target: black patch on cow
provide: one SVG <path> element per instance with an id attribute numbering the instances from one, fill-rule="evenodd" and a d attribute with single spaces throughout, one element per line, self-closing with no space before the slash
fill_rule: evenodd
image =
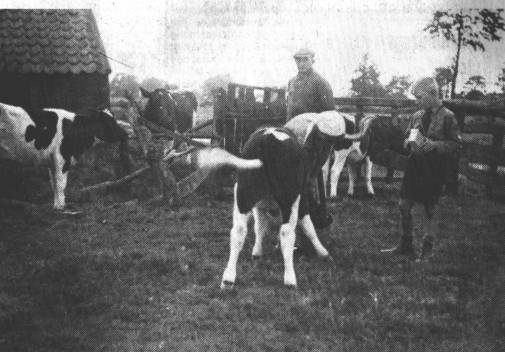
<path id="1" fill-rule="evenodd" d="M 345 128 L 346 134 L 352 134 L 356 132 L 357 132 L 357 127 L 355 123 L 348 119 L 344 117 L 345 124 Z"/>
<path id="2" fill-rule="evenodd" d="M 63 172 L 67 171 L 71 164 L 71 158 L 73 157 L 77 159 L 84 151 L 92 146 L 96 137 L 107 142 L 115 142 L 127 140 L 127 134 L 117 123 L 112 117 L 101 111 L 91 111 L 86 115 L 76 115 L 73 122 L 67 119 L 63 119 L 62 127 L 63 131 L 63 140 L 60 149 L 60 151 L 65 161 L 63 168 Z"/>
<path id="3" fill-rule="evenodd" d="M 261 159 L 264 167 L 254 170 L 244 170 L 238 172 L 237 203 L 240 212 L 245 213 L 250 211 L 258 201 L 271 196 L 279 206 L 284 223 L 288 222 L 291 212 L 291 207 L 299 194 L 303 196 L 308 176 L 307 168 L 308 158 L 306 150 L 297 142 L 296 137 L 291 131 L 283 128 L 275 129 L 290 136 L 287 140 L 280 140 L 270 133 L 265 134 L 265 129 L 261 129 L 252 134 L 244 146 L 242 157 L 248 159 Z M 302 198 L 300 207 L 306 213 L 307 209 Z"/>
<path id="4" fill-rule="evenodd" d="M 339 138 L 335 141 L 334 146 L 334 150 L 338 151 L 350 148 L 353 142 L 353 141 L 343 138 Z M 353 122 L 346 118 L 343 118 L 345 122 L 345 133 L 348 134 L 352 134 L 356 132 L 356 126 Z"/>
<path id="5" fill-rule="evenodd" d="M 35 141 L 34 145 L 37 150 L 46 149 L 51 143 L 56 133 L 57 128 L 58 116 L 55 112 L 41 110 L 39 111 L 30 111 L 29 115 L 35 124 L 36 125 L 29 125 L 25 132 L 25 140 L 28 142 Z"/>
<path id="6" fill-rule="evenodd" d="M 177 131 L 181 132 L 178 127 L 176 115 L 177 115 L 177 103 L 172 96 L 164 89 L 159 88 L 150 93 L 144 90 L 143 91 L 143 96 L 149 97 L 144 110 L 143 116 L 145 119 L 155 123 L 172 131 Z"/>
<path id="7" fill-rule="evenodd" d="M 343 136 L 332 136 L 322 133 L 317 126 L 315 126 L 308 135 L 305 142 L 304 147 L 307 151 L 310 162 L 310 173 L 311 177 L 315 177 L 319 172 L 326 161 L 329 157 L 332 150 L 336 146 L 343 145 L 346 141 Z"/>
<path id="8" fill-rule="evenodd" d="M 147 97 L 148 101 L 145 107 L 143 117 L 148 120 L 160 125 L 172 131 L 185 132 L 193 126 L 193 111 L 197 109 L 198 103 L 195 95 L 191 92 L 170 92 L 165 89 L 160 88 L 150 92 L 142 89 L 143 96 Z"/>

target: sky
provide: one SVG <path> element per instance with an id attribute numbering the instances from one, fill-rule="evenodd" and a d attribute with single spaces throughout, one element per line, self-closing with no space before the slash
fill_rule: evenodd
<path id="1" fill-rule="evenodd" d="M 93 9 L 113 72 L 133 74 L 139 78 L 158 77 L 183 87 L 198 88 L 207 78 L 220 74 L 230 74 L 234 82 L 262 86 L 284 86 L 297 71 L 292 56 L 299 47 L 311 47 L 316 53 L 314 68 L 330 81 L 336 97 L 350 94 L 350 80 L 356 75 L 355 71 L 366 53 L 381 74 L 380 79 L 385 85 L 393 75 L 410 75 L 413 79 L 433 74 L 435 67 L 450 65 L 456 47 L 443 40 L 430 37 L 423 29 L 430 20 L 435 10 L 461 8 L 504 8 L 503 0 L 460 1 L 454 0 L 359 1 L 343 0 L 154 0 L 145 1 L 131 0 L 65 0 L 12 1 L 0 0 L 0 7 L 35 8 L 89 8 Z M 505 65 L 505 39 L 499 43 L 488 43 L 486 52 L 475 52 L 463 48 L 458 84 L 460 88 L 470 75 L 482 75 L 488 80 L 488 90 L 492 90 L 498 74 Z"/>

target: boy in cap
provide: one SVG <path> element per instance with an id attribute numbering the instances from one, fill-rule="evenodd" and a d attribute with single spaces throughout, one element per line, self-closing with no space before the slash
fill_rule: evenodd
<path id="1" fill-rule="evenodd" d="M 460 131 L 453 112 L 443 106 L 438 96 L 438 85 L 432 77 L 427 77 L 419 80 L 413 85 L 412 92 L 422 110 L 418 111 L 412 116 L 408 131 L 415 130 L 421 143 L 410 143 L 410 153 L 403 179 L 399 204 L 401 224 L 401 237 L 398 245 L 394 248 L 381 250 L 382 252 L 411 257 L 415 257 L 415 251 L 413 245 L 413 226 L 412 209 L 415 203 L 420 203 L 424 206 L 425 214 L 423 218 L 424 235 L 420 259 L 429 257 L 432 253 L 435 238 L 438 231 L 437 204 L 444 185 L 449 185 L 454 182 L 454 168 L 457 162 L 461 145 Z"/>

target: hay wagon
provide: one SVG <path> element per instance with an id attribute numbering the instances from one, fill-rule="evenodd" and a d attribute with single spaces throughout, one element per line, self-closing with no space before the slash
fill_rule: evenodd
<path id="1" fill-rule="evenodd" d="M 282 126 L 286 121 L 286 90 L 279 88 L 262 87 L 230 83 L 227 90 L 219 89 L 214 92 L 214 130 L 220 137 L 220 145 L 228 151 L 235 154 L 240 153 L 244 144 L 252 133 L 258 128 L 265 125 L 274 126 Z"/>

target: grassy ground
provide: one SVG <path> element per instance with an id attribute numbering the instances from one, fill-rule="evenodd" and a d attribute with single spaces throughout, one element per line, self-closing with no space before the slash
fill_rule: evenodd
<path id="1" fill-rule="evenodd" d="M 214 201 L 204 194 L 192 195 L 178 211 L 136 202 L 114 205 L 106 200 L 80 204 L 85 213 L 77 217 L 58 215 L 43 207 L 25 211 L 10 207 L 0 209 L 0 351 L 378 351 L 501 351 L 505 334 L 504 291 L 504 252 L 503 233 L 492 227 L 489 215 L 505 211 L 503 206 L 478 197 L 466 196 L 443 199 L 441 232 L 436 254 L 429 262 L 419 263 L 382 256 L 379 249 L 396 243 L 398 221 L 396 205 L 398 189 L 379 187 L 376 199 L 344 199 L 330 204 L 335 223 L 320 235 L 333 256 L 333 263 L 301 257 L 296 260 L 295 267 L 299 282 L 298 291 L 282 288 L 282 261 L 273 236 L 266 239 L 266 256 L 260 264 L 250 261 L 253 237 L 249 236 L 239 263 L 239 280 L 236 290 L 225 292 L 219 290 L 220 278 L 227 260 L 231 214 L 231 195 L 222 201 Z"/>
<path id="2" fill-rule="evenodd" d="M 85 155 L 81 164 L 72 169 L 67 193 L 73 206 L 83 209 L 83 215 L 72 217 L 54 213 L 45 205 L 27 208 L 15 205 L 0 206 L 0 351 L 344 351 L 505 351 L 505 251 L 503 219 L 492 215 L 505 213 L 505 206 L 485 199 L 482 194 L 472 195 L 463 192 L 456 198 L 443 198 L 440 236 L 435 256 L 428 262 L 419 263 L 382 256 L 379 249 L 394 245 L 398 235 L 397 186 L 376 185 L 376 199 L 345 198 L 329 204 L 334 221 L 330 228 L 319 233 L 332 255 L 333 262 L 301 257 L 295 263 L 299 286 L 298 291 L 282 288 L 283 263 L 274 236 L 266 238 L 265 259 L 258 264 L 250 259 L 253 237 L 250 233 L 239 261 L 239 279 L 235 290 L 223 292 L 218 287 L 227 260 L 232 199 L 229 191 L 219 202 L 201 191 L 192 195 L 176 210 L 145 202 L 155 191 L 147 178 L 138 181 L 128 193 L 77 202 L 78 188 L 113 178 L 114 174 L 107 158 Z M 46 170 L 23 169 L 10 172 L 0 166 L 0 193 L 40 204 L 49 204 L 51 197 Z M 94 154 L 101 156 L 111 154 L 104 149 Z M 117 204 L 131 199 L 131 195 L 141 200 Z M 417 226 L 416 239 L 420 241 L 421 231 Z M 342 184 L 338 194 L 343 194 L 346 185 Z"/>

